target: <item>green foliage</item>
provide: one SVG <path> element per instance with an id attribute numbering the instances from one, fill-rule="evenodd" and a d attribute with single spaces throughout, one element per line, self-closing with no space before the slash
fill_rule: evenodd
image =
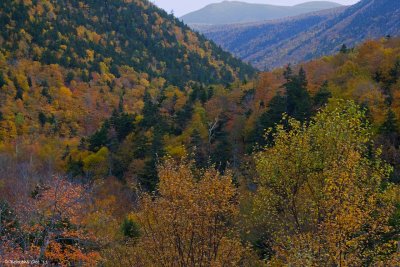
<path id="1" fill-rule="evenodd" d="M 314 108 L 318 109 L 323 107 L 327 104 L 329 99 L 332 97 L 332 93 L 329 90 L 327 81 L 325 81 L 321 87 L 315 95 L 314 94 L 313 100 L 313 104 Z"/>
<path id="2" fill-rule="evenodd" d="M 81 159 L 75 160 L 70 156 L 68 158 L 66 170 L 66 173 L 73 177 L 81 176 L 81 177 L 85 175 L 84 168 L 84 163 Z"/>
<path id="3" fill-rule="evenodd" d="M 279 93 L 271 99 L 267 110 L 258 119 L 254 129 L 250 135 L 249 140 L 248 152 L 251 152 L 253 149 L 262 147 L 271 141 L 271 135 L 265 137 L 265 131 L 270 128 L 272 128 L 281 121 L 284 113 L 302 122 L 306 121 L 312 115 L 312 111 L 319 107 L 331 96 L 327 89 L 321 88 L 322 91 L 315 95 L 314 104 L 308 92 L 306 74 L 303 68 L 300 68 L 298 75 L 294 75 L 291 67 L 289 64 L 283 74 L 286 82 L 283 86 L 286 90 L 283 96 Z"/>
<path id="4" fill-rule="evenodd" d="M 3 72 L 0 71 L 0 88 L 4 86 L 6 83 L 6 81 L 5 81 Z"/>
<path id="5" fill-rule="evenodd" d="M 159 123 L 159 113 L 157 104 L 153 102 L 155 101 L 151 98 L 151 95 L 146 91 L 143 99 L 144 103 L 144 107 L 142 112 L 143 114 L 143 120 L 141 121 L 141 125 L 145 128 L 149 128 Z"/>
<path id="6" fill-rule="evenodd" d="M 128 135 L 134 131 L 134 126 L 135 128 L 134 121 L 134 116 L 130 114 L 114 112 L 111 118 L 110 119 L 110 123 L 112 127 L 114 127 L 119 142 L 122 142 Z"/>
<path id="7" fill-rule="evenodd" d="M 347 44 L 344 44 L 341 46 L 340 53 L 345 54 L 346 54 L 350 51 L 349 50 L 346 45 Z"/>
<path id="8" fill-rule="evenodd" d="M 97 131 L 91 136 L 90 137 L 88 141 L 89 143 L 89 150 L 95 152 L 96 152 L 102 148 L 102 147 L 108 146 L 110 141 L 108 136 L 109 124 L 107 120 L 98 131 Z"/>
<path id="9" fill-rule="evenodd" d="M 251 151 L 258 146 L 258 148 L 264 147 L 271 139 L 265 136 L 266 130 L 275 126 L 275 124 L 279 123 L 282 119 L 283 114 L 287 111 L 286 107 L 287 103 L 286 101 L 286 97 L 278 94 L 273 97 L 269 104 L 269 109 L 262 114 L 258 120 L 256 125 L 250 136 L 249 141 L 250 146 L 248 148 L 249 152 L 253 152 Z"/>
<path id="10" fill-rule="evenodd" d="M 396 189 L 392 185 L 383 190 L 381 186 L 387 182 L 391 168 L 379 159 L 380 151 L 370 151 L 371 139 L 370 127 L 365 121 L 365 113 L 352 102 L 333 100 L 324 110 L 316 115 L 308 125 L 301 124 L 293 119 L 289 119 L 289 130 L 284 126 L 278 124 L 274 138 L 274 145 L 266 147 L 264 151 L 257 153 L 254 157 L 257 166 L 259 187 L 254 204 L 258 222 L 262 222 L 272 237 L 272 246 L 275 250 L 276 261 L 291 265 L 321 265 L 325 266 L 348 262 L 362 264 L 378 262 L 389 254 L 394 252 L 393 239 L 382 242 L 374 242 L 392 231 L 389 225 L 389 220 L 394 209 Z M 371 230 L 362 232 L 366 228 Z"/>
<path id="11" fill-rule="evenodd" d="M 124 237 L 134 239 L 136 239 L 140 237 L 140 228 L 139 224 L 134 221 L 133 219 L 129 218 L 125 218 L 121 226 L 121 230 L 124 236 Z"/>
<path id="12" fill-rule="evenodd" d="M 38 118 L 41 125 L 43 127 L 47 121 L 47 117 L 46 116 L 43 112 L 39 112 L 39 114 Z"/>
<path id="13" fill-rule="evenodd" d="M 398 133 L 398 124 L 396 116 L 396 114 L 390 109 L 387 114 L 384 122 L 381 126 L 380 129 L 380 133 L 382 134 L 389 135 L 393 133 Z"/>
<path id="14" fill-rule="evenodd" d="M 83 160 L 83 170 L 90 176 L 97 178 L 106 177 L 109 172 L 109 150 L 105 147 L 100 148 L 95 154 L 92 154 Z"/>
<path id="15" fill-rule="evenodd" d="M 286 82 L 284 86 L 286 90 L 287 98 L 287 114 L 295 119 L 304 122 L 311 114 L 311 105 L 312 105 L 310 96 L 307 90 L 307 81 L 305 72 L 303 68 L 300 68 L 298 75 L 293 75 L 290 65 L 286 68 L 284 75 Z"/>

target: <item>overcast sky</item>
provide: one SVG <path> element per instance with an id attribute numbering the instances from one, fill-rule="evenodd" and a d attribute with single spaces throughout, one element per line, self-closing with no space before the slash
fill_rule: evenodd
<path id="1" fill-rule="evenodd" d="M 214 3 L 222 2 L 222 0 L 150 0 L 160 7 L 164 9 L 169 13 L 172 9 L 175 15 L 179 17 L 188 13 L 199 9 L 209 4 Z M 260 3 L 278 5 L 293 5 L 301 3 L 308 2 L 308 0 L 240 0 L 238 1 L 253 3 Z M 355 3 L 360 0 L 331 0 L 332 2 L 336 2 L 345 5 L 350 5 Z"/>

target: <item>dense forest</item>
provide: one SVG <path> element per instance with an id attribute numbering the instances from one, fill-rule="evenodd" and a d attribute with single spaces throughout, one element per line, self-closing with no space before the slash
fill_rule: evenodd
<path id="1" fill-rule="evenodd" d="M 191 31 L 174 18 L 145 1 L 7 1 L 0 2 L 1 25 L 0 52 L 0 260 L 5 263 L 14 260 L 34 260 L 47 265 L 75 266 L 395 266 L 399 263 L 400 205 L 400 104 L 400 39 L 390 37 L 368 41 L 355 48 L 342 47 L 340 53 L 303 64 L 257 74 L 249 67 Z M 165 50 L 151 50 L 152 44 L 161 40 Z M 145 36 L 126 29 L 148 30 Z M 158 16 L 161 21 L 157 29 L 154 18 Z M 167 64 L 162 70 L 157 68 L 163 61 Z"/>
<path id="2" fill-rule="evenodd" d="M 92 72 L 102 73 L 107 72 L 115 76 L 120 76 L 118 67 L 123 66 L 133 67 L 137 72 L 144 72 L 153 77 L 163 77 L 172 84 L 182 86 L 191 80 L 202 83 L 230 83 L 237 77 L 243 79 L 254 74 L 254 70 L 200 35 L 194 33 L 180 21 L 146 1 L 125 1 L 121 0 L 113 1 L 101 0 L 71 1 L 57 0 L 45 1 L 33 0 L 21 1 L 5 0 L 0 3 L 1 16 L 0 23 L 1 30 L 0 39 L 1 51 L 6 54 L 10 53 L 15 58 L 29 58 L 47 65 L 56 64 L 66 68 L 74 69 L 82 80 L 88 81 Z"/>

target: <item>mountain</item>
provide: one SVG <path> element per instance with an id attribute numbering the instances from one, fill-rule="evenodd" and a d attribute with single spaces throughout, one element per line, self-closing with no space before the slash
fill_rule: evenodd
<path id="1" fill-rule="evenodd" d="M 157 7 L 146 0 L 121 1 L 88 0 L 84 1 L 73 0 L 25 1 L 3 0 L 0 4 L 0 51 L 15 58 L 28 58 L 47 64 L 58 64 L 64 67 L 86 69 L 90 72 L 95 71 L 100 72 L 100 63 L 104 63 L 110 70 L 115 75 L 119 66 L 129 66 L 140 72 L 146 73 L 153 77 L 161 76 L 171 83 L 177 85 L 183 85 L 191 80 L 204 83 L 230 83 L 236 78 L 243 79 L 254 74 L 254 69 L 217 47 L 214 43 L 207 40 L 202 36 L 193 32 L 180 21 Z"/>
<path id="2" fill-rule="evenodd" d="M 82 177 L 95 177 L 106 172 L 122 179 L 125 173 L 135 176 L 143 188 L 155 188 L 156 170 L 159 155 L 165 153 L 163 142 L 181 134 L 192 118 L 193 110 L 200 109 L 199 99 L 204 102 L 214 94 L 213 86 L 222 87 L 229 84 L 251 80 L 256 70 L 223 50 L 203 36 L 194 32 L 177 19 L 147 1 L 139 0 L 65 0 L 25 1 L 5 0 L 0 3 L 0 173 L 19 178 L 29 172 L 35 182 L 53 172 Z M 39 148 L 33 157 L 28 171 L 12 165 L 3 166 L 3 150 L 18 142 L 17 160 L 25 166 L 25 156 L 35 145 Z M 128 154 L 113 158 L 112 170 L 101 168 L 99 162 L 110 151 L 116 151 L 116 140 L 124 140 L 129 133 L 135 141 Z M 83 149 L 90 149 L 90 153 L 82 154 Z M 40 152 L 47 159 L 42 162 Z M 206 120 L 205 115 L 201 115 L 201 120 Z M 48 163 L 56 159 L 56 164 Z M 137 165 L 129 166 L 134 161 Z"/>
<path id="3" fill-rule="evenodd" d="M 337 3 L 325 1 L 317 1 L 309 2 L 293 6 L 283 6 L 260 4 L 255 4 L 236 1 L 222 1 L 224 2 L 209 5 L 197 11 L 195 11 L 181 17 L 184 22 L 188 24 L 209 24 L 213 25 L 218 24 L 223 24 L 242 23 L 276 19 L 317 11 L 325 9 L 335 8 L 341 6 Z"/>
<path id="4" fill-rule="evenodd" d="M 0 262 L 16 263 L 28 261 L 47 266 L 266 266 L 398 266 L 397 238 L 400 233 L 400 161 L 400 91 L 400 38 L 385 38 L 369 41 L 353 49 L 344 49 L 336 55 L 268 72 L 260 72 L 251 80 L 254 69 L 226 53 L 148 2 L 140 0 L 1 0 L 0 8 Z"/>
<path id="5" fill-rule="evenodd" d="M 350 47 L 367 39 L 379 38 L 388 35 L 400 35 L 400 3 L 396 0 L 363 0 L 353 6 L 311 13 L 292 18 L 272 21 L 233 25 L 200 27 L 196 28 L 227 50 L 246 61 L 261 69 L 281 66 L 290 62 L 295 63 L 305 61 L 325 55 L 335 53 L 345 44 Z"/>

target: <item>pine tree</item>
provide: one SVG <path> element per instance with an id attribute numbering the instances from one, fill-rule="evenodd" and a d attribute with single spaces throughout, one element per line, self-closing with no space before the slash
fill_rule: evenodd
<path id="1" fill-rule="evenodd" d="M 332 96 L 332 94 L 329 90 L 328 87 L 328 83 L 326 80 L 315 95 L 313 99 L 314 107 L 315 109 L 319 109 L 321 108 L 328 103 L 329 98 L 333 97 Z"/>
<path id="2" fill-rule="evenodd" d="M 103 147 L 109 145 L 110 141 L 109 136 L 108 138 L 108 133 L 110 126 L 109 122 L 107 121 L 106 121 L 99 130 L 94 133 L 89 139 L 89 150 L 95 152 L 96 152 L 102 148 Z"/>
<path id="3" fill-rule="evenodd" d="M 287 114 L 292 117 L 302 122 L 310 117 L 312 108 L 311 103 L 311 98 L 307 90 L 307 81 L 306 74 L 303 68 L 300 69 L 298 75 L 292 75 L 290 67 L 289 65 L 285 73 L 286 82 L 284 86 L 286 90 L 287 98 Z"/>
<path id="4" fill-rule="evenodd" d="M 395 133 L 399 132 L 398 131 L 398 124 L 397 120 L 396 115 L 390 108 L 386 116 L 386 118 L 383 124 L 381 125 L 380 129 L 380 133 L 383 134 L 387 135 Z"/>
<path id="5" fill-rule="evenodd" d="M 143 120 L 141 121 L 141 125 L 146 128 L 149 128 L 159 123 L 159 112 L 157 104 L 153 103 L 152 97 L 151 96 L 148 91 L 146 91 L 143 99 L 144 103 L 143 111 L 142 112 L 143 116 Z"/>
<path id="6" fill-rule="evenodd" d="M 340 53 L 345 54 L 346 54 L 350 51 L 349 50 L 346 45 L 347 44 L 344 44 L 341 46 Z"/>
<path id="7" fill-rule="evenodd" d="M 260 149 L 266 145 L 270 140 L 265 137 L 265 133 L 267 129 L 274 127 L 274 125 L 278 123 L 282 120 L 282 116 L 286 111 L 287 100 L 286 97 L 278 94 L 272 98 L 269 104 L 269 107 L 267 111 L 263 113 L 257 121 L 256 125 L 249 137 L 247 150 L 249 153 L 256 149 Z"/>
<path id="8" fill-rule="evenodd" d="M 42 112 L 40 112 L 38 116 L 39 121 L 42 127 L 44 126 L 47 121 L 47 119 L 46 115 Z"/>
<path id="9" fill-rule="evenodd" d="M 189 147 L 191 155 L 195 162 L 196 166 L 201 168 L 206 167 L 207 159 L 203 149 L 203 142 L 200 133 L 197 129 L 194 129 L 190 137 L 190 143 Z"/>
<path id="10" fill-rule="evenodd" d="M 6 83 L 3 72 L 0 72 L 0 88 L 4 86 Z"/>
<path id="11" fill-rule="evenodd" d="M 160 159 L 164 156 L 165 152 L 163 148 L 164 147 L 163 140 L 163 130 L 161 126 L 156 126 L 153 130 L 153 135 L 150 148 L 147 151 L 147 162 L 146 160 L 144 171 L 139 179 L 141 184 L 142 188 L 149 192 L 155 191 L 158 183 L 158 177 L 157 166 Z"/>

